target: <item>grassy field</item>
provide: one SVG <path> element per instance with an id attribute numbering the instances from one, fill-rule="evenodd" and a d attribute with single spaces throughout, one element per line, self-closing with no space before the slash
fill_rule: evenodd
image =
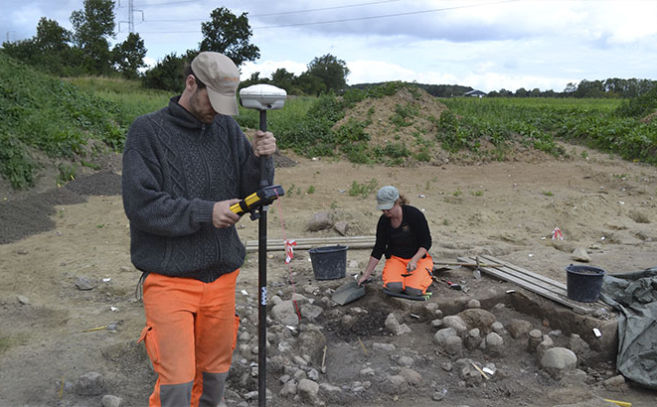
<path id="1" fill-rule="evenodd" d="M 7 57 L 0 53 L 0 173 L 16 189 L 31 187 L 41 164 L 33 157 L 43 155 L 69 164 L 60 164 L 60 182 L 75 176 L 75 168 L 79 165 L 93 166 L 93 157 L 112 151 L 121 152 L 130 123 L 137 117 L 164 107 L 172 95 L 164 92 L 144 89 L 139 82 L 119 79 L 84 77 L 61 80 L 35 71 Z M 439 146 L 454 155 L 465 152 L 503 161 L 508 151 L 520 143 L 555 155 L 564 154 L 554 141 L 561 139 L 574 141 L 605 151 L 617 153 L 627 159 L 657 164 L 657 120 L 648 121 L 618 113 L 621 107 L 631 107 L 631 103 L 611 99 L 482 98 L 452 98 L 439 100 L 450 109 L 437 118 L 432 118 L 438 130 L 433 134 L 424 135 L 423 144 Z M 394 95 L 403 86 L 416 96 L 418 89 L 412 85 L 392 82 L 366 90 L 351 90 L 339 97 L 332 94 L 317 97 L 290 97 L 283 110 L 268 111 L 268 129 L 275 133 L 280 147 L 308 156 L 341 156 L 355 163 L 397 165 L 407 159 L 429 162 L 432 153 L 425 148 L 422 154 L 413 156 L 406 147 L 393 143 L 385 148 L 371 147 L 368 143 L 371 137 L 363 130 L 371 121 L 370 117 L 354 118 L 337 130 L 333 129 L 335 123 L 344 117 L 346 110 L 365 99 Z M 236 119 L 242 127 L 259 128 L 259 112 L 240 108 L 240 114 Z M 391 117 L 391 126 L 399 126 L 393 121 L 412 121 L 414 115 L 423 114 L 417 109 L 407 109 L 400 105 L 395 117 Z M 485 144 L 494 148 L 481 148 Z"/>
<path id="2" fill-rule="evenodd" d="M 617 153 L 626 159 L 643 161 L 652 164 L 657 164 L 657 121 L 645 122 L 633 117 L 624 117 L 617 112 L 626 101 L 615 99 L 584 99 L 512 98 L 454 98 L 440 100 L 450 108 L 450 113 L 441 117 L 443 148 L 454 151 L 465 148 L 476 150 L 477 144 L 483 137 L 498 145 L 503 145 L 518 135 L 523 143 L 553 154 L 560 153 L 554 142 L 558 139 L 574 141 L 603 151 Z"/>

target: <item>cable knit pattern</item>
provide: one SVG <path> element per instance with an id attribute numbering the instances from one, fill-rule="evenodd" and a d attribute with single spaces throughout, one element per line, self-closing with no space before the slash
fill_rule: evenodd
<path id="1" fill-rule="evenodd" d="M 132 263 L 140 270 L 172 276 L 187 277 L 209 282 L 240 267 L 244 261 L 245 249 L 238 236 L 235 228 L 217 229 L 212 226 L 212 210 L 215 202 L 235 198 L 244 198 L 258 189 L 260 177 L 260 160 L 253 155 L 250 144 L 233 118 L 218 114 L 212 124 L 204 125 L 177 103 L 179 97 L 171 99 L 169 106 L 159 111 L 137 118 L 130 128 L 123 157 L 122 187 L 124 208 L 130 223 Z M 273 159 L 267 158 L 268 181 L 273 182 Z"/>

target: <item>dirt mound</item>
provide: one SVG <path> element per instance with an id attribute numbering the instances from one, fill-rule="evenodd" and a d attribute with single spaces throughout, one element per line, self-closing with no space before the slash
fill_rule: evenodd
<path id="1" fill-rule="evenodd" d="M 372 147 L 382 147 L 390 143 L 402 143 L 413 152 L 417 152 L 423 146 L 436 144 L 437 122 L 441 114 L 448 108 L 421 88 L 402 87 L 396 94 L 379 98 L 368 98 L 358 103 L 352 108 L 347 110 L 344 118 L 337 122 L 333 129 L 337 130 L 351 121 L 366 121 L 367 125 L 364 130 L 371 138 L 368 144 Z"/>
<path id="2" fill-rule="evenodd" d="M 456 153 L 451 153 L 443 149 L 441 145 L 438 122 L 443 112 L 450 109 L 421 88 L 403 87 L 394 94 L 395 95 L 365 99 L 346 111 L 345 117 L 336 123 L 332 130 L 339 132 L 341 128 L 358 123 L 365 124 L 363 131 L 371 138 L 367 142 L 368 150 L 379 148 L 383 149 L 385 155 L 394 155 L 405 150 L 409 152 L 403 162 L 396 161 L 393 165 L 414 166 L 422 162 L 436 166 L 444 165 L 449 162 L 464 165 L 476 165 L 498 161 L 527 162 L 541 162 L 554 160 L 554 156 L 527 145 L 519 134 L 511 137 L 503 148 L 494 144 L 485 134 L 481 136 L 477 152 L 464 149 Z"/>

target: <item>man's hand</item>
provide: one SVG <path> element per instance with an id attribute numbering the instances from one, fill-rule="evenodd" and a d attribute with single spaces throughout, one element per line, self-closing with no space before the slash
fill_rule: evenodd
<path id="1" fill-rule="evenodd" d="M 265 156 L 269 156 L 275 153 L 277 148 L 276 143 L 276 139 L 271 132 L 263 132 L 260 130 L 258 130 L 255 135 L 252 144 L 253 152 L 256 157 Z"/>
<path id="2" fill-rule="evenodd" d="M 214 203 L 212 219 L 214 228 L 227 228 L 233 225 L 238 222 L 241 217 L 230 210 L 230 206 L 241 201 L 238 199 L 231 199 L 229 200 L 222 201 Z"/>

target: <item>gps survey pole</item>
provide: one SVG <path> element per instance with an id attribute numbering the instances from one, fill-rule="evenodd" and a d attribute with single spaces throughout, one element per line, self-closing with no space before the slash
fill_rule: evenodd
<path id="1" fill-rule="evenodd" d="M 267 282 L 267 205 L 263 205 L 258 208 L 259 214 L 252 212 L 252 220 L 259 216 L 259 231 L 258 262 L 259 268 L 258 313 L 259 317 L 258 332 L 258 384 L 259 406 L 264 407 L 266 403 L 266 330 Z M 264 133 L 267 129 L 266 114 L 267 110 L 281 109 L 285 103 L 286 91 L 271 85 L 259 84 L 240 89 L 240 104 L 245 108 L 258 110 L 260 114 L 260 128 Z M 265 157 L 260 157 L 260 190 L 267 190 L 268 184 L 266 169 L 266 161 Z"/>

